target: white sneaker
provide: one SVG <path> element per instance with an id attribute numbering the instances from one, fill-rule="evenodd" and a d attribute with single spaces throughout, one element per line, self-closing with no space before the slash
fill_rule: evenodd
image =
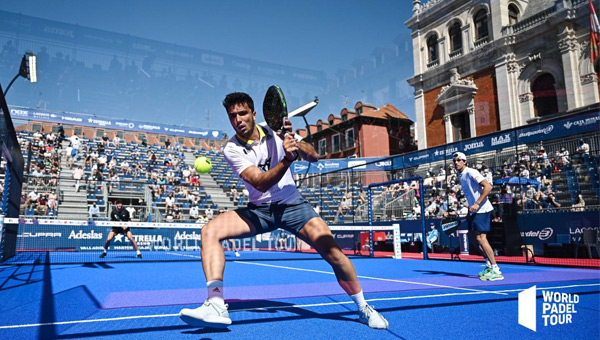
<path id="1" fill-rule="evenodd" d="M 197 327 L 225 328 L 232 323 L 227 310 L 228 305 L 226 304 L 222 307 L 208 301 L 205 301 L 203 305 L 195 309 L 182 309 L 179 314 L 181 320 L 190 325 Z"/>
<path id="2" fill-rule="evenodd" d="M 370 327 L 376 329 L 387 329 L 389 325 L 388 321 L 378 312 L 371 306 L 367 304 L 363 309 L 359 310 L 359 322 L 366 324 Z"/>

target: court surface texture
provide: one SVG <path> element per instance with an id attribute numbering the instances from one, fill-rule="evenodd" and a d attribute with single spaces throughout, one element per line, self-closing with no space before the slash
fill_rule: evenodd
<path id="1" fill-rule="evenodd" d="M 590 269 L 508 264 L 500 265 L 506 280 L 492 282 L 478 280 L 477 273 L 483 269 L 481 262 L 352 257 L 367 300 L 389 320 L 389 330 L 375 330 L 357 321 L 356 307 L 337 284 L 330 266 L 315 254 L 261 252 L 242 252 L 242 257 L 234 257 L 231 252 L 226 252 L 225 295 L 233 324 L 225 329 L 197 328 L 183 323 L 178 316 L 179 309 L 198 307 L 207 296 L 201 262 L 135 262 L 0 266 L 0 338 L 9 339 L 312 339 L 509 339 L 600 339 L 600 269 Z M 533 286 L 537 287 L 535 303 L 536 332 L 519 324 L 519 293 Z M 552 310 L 544 310 L 544 293 L 557 293 L 570 299 L 556 304 L 557 311 L 562 302 L 570 311 L 569 323 L 564 312 L 554 318 L 566 322 L 552 325 L 549 316 Z"/>

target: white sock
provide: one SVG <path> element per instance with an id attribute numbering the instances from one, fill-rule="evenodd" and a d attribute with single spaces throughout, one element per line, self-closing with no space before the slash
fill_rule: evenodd
<path id="1" fill-rule="evenodd" d="M 138 250 L 136 251 L 137 255 L 140 255 L 141 254 L 140 250 Z"/>
<path id="2" fill-rule="evenodd" d="M 350 295 L 351 299 L 357 304 L 359 310 L 363 309 L 366 305 L 367 307 L 367 303 L 364 297 L 363 291 L 361 290 L 360 292 L 354 295 Z"/>
<path id="3" fill-rule="evenodd" d="M 213 280 L 207 282 L 208 297 L 207 300 L 212 303 L 215 303 L 221 306 L 224 306 L 225 304 L 223 296 L 223 281 L 221 280 Z"/>
<path id="4" fill-rule="evenodd" d="M 490 263 L 489 259 L 486 259 L 486 267 L 491 268 L 492 266 L 491 261 Z"/>
<path id="5" fill-rule="evenodd" d="M 492 265 L 492 268 L 495 273 L 500 273 L 500 270 L 498 265 Z"/>

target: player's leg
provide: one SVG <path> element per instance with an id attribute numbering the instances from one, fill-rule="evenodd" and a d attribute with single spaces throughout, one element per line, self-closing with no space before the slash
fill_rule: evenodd
<path id="1" fill-rule="evenodd" d="M 311 246 L 331 265 L 333 270 L 340 285 L 348 295 L 353 295 L 361 291 L 361 287 L 357 277 L 355 269 L 352 263 L 339 247 L 335 241 L 329 228 L 325 222 L 319 217 L 315 217 L 308 222 L 300 231 L 298 235 L 302 240 Z"/>
<path id="2" fill-rule="evenodd" d="M 108 247 L 109 247 L 111 241 L 114 237 L 115 233 L 111 230 L 108 234 L 104 244 L 104 248 L 103 252 L 100 256 L 100 258 L 104 258 L 106 256 Z"/>
<path id="3" fill-rule="evenodd" d="M 486 213 L 479 213 L 474 216 L 472 223 L 472 227 L 476 233 L 476 239 L 484 255 L 491 264 L 491 270 L 489 269 L 479 277 L 482 280 L 487 280 L 492 281 L 499 280 L 503 280 L 504 278 L 496 262 L 494 251 L 487 239 L 487 235 L 490 231 L 491 212 Z"/>
<path id="4" fill-rule="evenodd" d="M 379 313 L 366 303 L 356 272 L 354 265 L 338 246 L 328 226 L 321 217 L 314 217 L 307 222 L 298 234 L 299 238 L 313 247 L 331 266 L 336 276 L 338 283 L 357 305 L 359 314 L 359 321 L 368 325 L 372 328 L 383 329 L 387 329 L 389 325 L 388 321 Z"/>
<path id="5" fill-rule="evenodd" d="M 239 214 L 234 211 L 219 215 L 204 226 L 201 231 L 202 247 L 201 252 L 203 268 L 207 281 L 218 280 L 223 280 L 223 276 L 225 264 L 225 257 L 223 248 L 221 242 L 227 239 L 241 238 L 254 235 L 255 234 L 254 227 L 241 218 Z"/>
<path id="6" fill-rule="evenodd" d="M 251 236 L 255 234 L 255 228 L 245 220 L 235 211 L 232 211 L 227 213 L 219 215 L 203 227 L 201 232 L 202 244 L 201 252 L 203 269 L 207 282 L 208 297 L 202 306 L 194 309 L 185 308 L 180 311 L 180 318 L 188 324 L 198 327 L 214 327 L 219 328 L 226 327 L 232 323 L 227 310 L 228 306 L 224 303 L 223 294 L 223 281 L 225 262 L 225 257 L 223 247 L 221 242 L 224 240 Z"/>
<path id="7" fill-rule="evenodd" d="M 138 246 L 136 242 L 130 229 L 131 228 L 126 228 L 126 237 L 129 239 L 133 246 L 136 252 L 138 258 L 142 258 L 142 256 Z"/>

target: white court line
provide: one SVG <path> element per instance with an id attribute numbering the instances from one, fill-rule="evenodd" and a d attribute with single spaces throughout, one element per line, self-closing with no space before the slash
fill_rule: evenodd
<path id="1" fill-rule="evenodd" d="M 172 317 L 179 316 L 179 313 L 166 314 L 144 315 L 121 317 L 84 320 L 78 320 L 57 322 L 0 326 L 0 329 L 9 329 L 46 326 L 60 325 L 79 324 L 116 321 L 138 319 Z M 230 310 L 230 312 L 253 311 L 259 311 L 273 309 L 285 309 L 302 308 L 317 307 L 350 304 L 355 303 L 352 301 L 336 302 L 292 305 L 286 306 L 272 306 L 243 309 L 236 309 Z M 456 296 L 476 295 L 490 293 L 486 291 L 476 291 L 472 292 L 437 294 L 428 295 L 387 298 L 367 299 L 366 302 L 383 301 L 395 301 L 402 300 L 421 299 Z M 576 285 L 549 287 L 540 287 L 536 290 L 545 290 L 571 288 L 600 286 L 600 284 L 583 284 L 581 285 Z M 526 289 L 514 289 L 510 290 L 497 291 L 506 293 L 513 292 L 519 292 Z"/>
<path id="2" fill-rule="evenodd" d="M 490 294 L 507 295 L 506 293 L 502 293 L 494 291 L 489 291 L 483 290 L 458 287 L 443 285 L 429 283 L 409 281 L 393 279 L 389 279 L 373 277 L 365 276 L 358 275 L 358 278 L 400 283 L 404 283 L 418 285 L 428 286 L 442 288 L 461 290 L 473 292 L 488 293 Z M 333 272 L 322 271 L 318 270 L 298 268 L 285 266 L 281 266 L 268 264 L 240 261 L 234 261 L 232 262 L 247 264 L 255 265 L 278 268 L 294 270 L 300 271 L 304 271 L 335 275 Z"/>

